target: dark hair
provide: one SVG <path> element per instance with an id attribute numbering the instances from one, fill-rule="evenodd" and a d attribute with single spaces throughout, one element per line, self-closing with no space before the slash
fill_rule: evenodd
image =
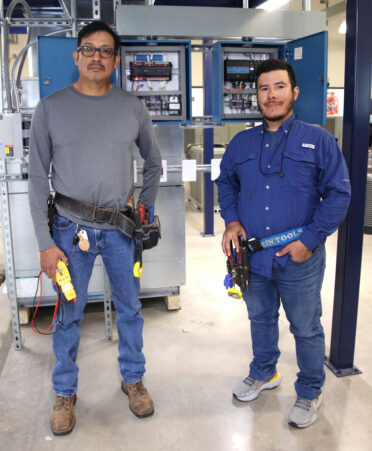
<path id="1" fill-rule="evenodd" d="M 259 76 L 263 73 L 270 72 L 276 70 L 286 70 L 288 74 L 291 84 L 292 90 L 296 85 L 296 79 L 294 71 L 291 65 L 286 61 L 278 59 L 269 59 L 260 63 L 256 71 L 256 81 L 258 81 Z"/>
<path id="2" fill-rule="evenodd" d="M 121 42 L 119 36 L 105 23 L 101 21 L 93 21 L 81 29 L 78 34 L 78 46 L 80 46 L 83 38 L 92 34 L 99 31 L 104 31 L 108 33 L 113 37 L 114 41 L 114 48 L 116 53 L 120 47 Z"/>

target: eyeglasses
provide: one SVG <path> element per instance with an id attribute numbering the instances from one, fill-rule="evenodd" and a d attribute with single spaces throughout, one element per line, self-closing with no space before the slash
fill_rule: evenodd
<path id="1" fill-rule="evenodd" d="M 77 51 L 82 53 L 83 56 L 88 57 L 94 56 L 97 50 L 102 58 L 109 58 L 116 54 L 115 50 L 109 47 L 97 48 L 90 46 L 81 46 L 77 48 Z"/>

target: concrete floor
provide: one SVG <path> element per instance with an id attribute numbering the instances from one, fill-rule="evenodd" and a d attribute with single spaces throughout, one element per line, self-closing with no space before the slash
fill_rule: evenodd
<path id="1" fill-rule="evenodd" d="M 203 214 L 187 204 L 187 283 L 182 289 L 182 310 L 168 312 L 161 300 L 144 300 L 143 313 L 145 318 L 144 349 L 147 359 L 146 385 L 155 402 L 156 411 L 153 417 L 139 420 L 129 411 L 127 397 L 120 391 L 120 377 L 117 364 L 117 333 L 114 329 L 114 341 L 110 343 L 104 341 L 104 319 L 101 305 L 90 305 L 86 311 L 78 361 L 80 367 L 79 390 L 76 408 L 77 423 L 73 432 L 67 437 L 54 437 L 50 432 L 49 415 L 55 398 L 49 380 L 54 360 L 50 345 L 50 337 L 41 337 L 33 333 L 29 326 L 22 326 L 23 349 L 17 352 L 9 343 L 9 304 L 5 295 L 0 296 L 0 341 L 3 366 L 0 375 L 0 450 L 76 450 L 209 451 L 251 450 L 256 451 L 308 451 L 312 450 L 343 451 L 372 450 L 372 360 L 370 356 L 372 313 L 372 235 L 365 235 L 355 360 L 355 365 L 364 372 L 360 375 L 337 379 L 328 369 L 323 402 L 317 422 L 310 428 L 303 430 L 292 429 L 287 422 L 287 415 L 295 399 L 293 384 L 297 370 L 293 342 L 284 313 L 280 318 L 280 346 L 282 354 L 278 368 L 284 377 L 281 386 L 272 391 L 265 391 L 252 403 L 240 403 L 232 399 L 231 390 L 235 383 L 247 376 L 251 354 L 249 326 L 244 303 L 227 297 L 223 284 L 225 273 L 225 260 L 219 248 L 223 225 L 219 215 L 215 214 L 215 237 L 200 237 L 203 223 Z M 327 267 L 323 291 L 323 322 L 326 333 L 327 353 L 329 349 L 334 283 L 336 234 L 327 241 Z M 41 327 L 50 320 L 50 312 L 38 321 Z"/>

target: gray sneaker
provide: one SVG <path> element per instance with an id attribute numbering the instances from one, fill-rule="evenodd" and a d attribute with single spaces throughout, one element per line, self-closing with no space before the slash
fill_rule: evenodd
<path id="1" fill-rule="evenodd" d="M 251 401 L 257 398 L 262 390 L 268 389 L 272 389 L 276 387 L 281 383 L 282 377 L 279 372 L 275 372 L 277 373 L 268 381 L 262 381 L 254 379 L 249 376 L 237 385 L 233 390 L 233 396 L 240 401 L 246 402 Z"/>
<path id="2" fill-rule="evenodd" d="M 317 399 L 309 400 L 298 397 L 289 415 L 288 419 L 289 425 L 299 428 L 305 428 L 311 425 L 316 421 L 317 417 L 317 410 L 320 406 L 322 401 L 322 395 L 319 395 Z"/>

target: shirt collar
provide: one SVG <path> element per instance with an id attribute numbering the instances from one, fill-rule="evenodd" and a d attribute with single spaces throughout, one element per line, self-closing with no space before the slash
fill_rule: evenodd
<path id="1" fill-rule="evenodd" d="M 294 113 L 287 119 L 287 120 L 282 123 L 278 129 L 278 132 L 283 132 L 287 134 L 289 130 L 290 126 L 292 122 L 296 117 Z M 264 122 L 263 120 L 261 133 L 263 133 L 267 131 L 267 125 L 265 121 Z"/>

